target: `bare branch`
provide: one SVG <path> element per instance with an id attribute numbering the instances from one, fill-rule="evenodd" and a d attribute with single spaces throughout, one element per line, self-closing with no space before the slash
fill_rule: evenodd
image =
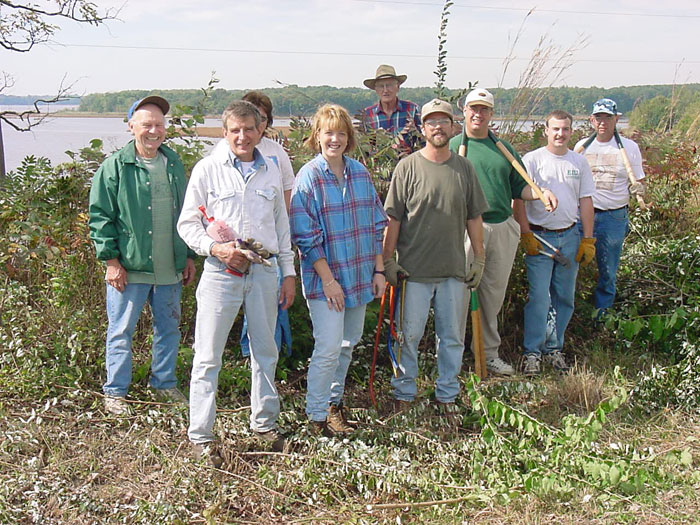
<path id="1" fill-rule="evenodd" d="M 28 52 L 37 44 L 47 42 L 60 27 L 49 22 L 50 19 L 65 19 L 80 23 L 97 26 L 116 18 L 120 10 L 112 8 L 100 13 L 96 4 L 87 0 L 56 0 L 52 2 L 48 2 L 49 6 L 43 8 L 40 3 L 19 3 L 9 0 L 0 0 L 0 47 L 10 51 L 19 52 Z"/>
<path id="2" fill-rule="evenodd" d="M 74 96 L 73 91 L 74 83 L 66 84 L 66 76 L 64 76 L 57 90 L 56 94 L 51 97 L 38 99 L 33 102 L 33 109 L 21 111 L 5 110 L 7 111 L 0 111 L 0 119 L 14 129 L 18 131 L 28 131 L 52 115 L 50 111 L 52 105 L 69 99 Z M 14 81 L 10 75 L 3 72 L 3 77 L 0 86 L 0 92 L 7 87 L 11 87 Z M 40 108 L 40 104 L 44 105 Z"/>

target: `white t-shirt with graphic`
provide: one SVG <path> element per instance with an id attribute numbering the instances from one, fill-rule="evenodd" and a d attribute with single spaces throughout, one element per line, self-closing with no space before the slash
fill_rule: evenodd
<path id="1" fill-rule="evenodd" d="M 528 221 L 532 224 L 539 225 L 547 229 L 562 229 L 570 226 L 578 220 L 579 212 L 579 199 L 586 197 L 593 196 L 595 189 L 591 169 L 583 156 L 568 150 L 566 154 L 560 156 L 552 153 L 543 147 L 522 156 L 523 162 L 528 174 L 540 187 L 548 189 L 554 193 L 558 200 L 558 208 L 553 212 L 546 212 L 543 203 L 539 200 L 525 202 Z"/>
<path id="2" fill-rule="evenodd" d="M 595 185 L 595 193 L 593 197 L 593 203 L 595 208 L 603 210 L 609 210 L 621 208 L 629 203 L 628 178 L 621 152 L 614 138 L 606 142 L 593 141 L 583 154 L 591 167 Z M 642 165 L 642 157 L 638 145 L 633 141 L 621 136 L 622 142 L 631 164 L 636 180 L 642 180 L 645 176 Z M 577 143 L 575 149 L 582 145 L 585 139 Z"/>

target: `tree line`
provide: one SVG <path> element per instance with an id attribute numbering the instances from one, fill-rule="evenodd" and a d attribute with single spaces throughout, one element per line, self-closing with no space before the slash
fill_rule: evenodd
<path id="1" fill-rule="evenodd" d="M 534 114 L 544 115 L 554 109 L 564 109 L 576 115 L 589 115 L 593 103 L 600 98 L 606 97 L 616 100 L 620 112 L 627 113 L 640 104 L 659 96 L 670 98 L 680 85 L 644 85 L 608 88 L 590 87 L 586 88 L 574 87 L 543 88 L 546 92 Z M 300 87 L 296 85 L 262 89 L 272 100 L 276 115 L 293 116 L 311 116 L 319 105 L 328 102 L 341 104 L 353 115 L 377 101 L 376 92 L 365 88 L 350 87 L 314 86 Z M 103 113 L 126 113 L 133 101 L 151 94 L 158 94 L 165 97 L 174 105 L 193 106 L 201 101 L 202 89 L 181 89 L 177 90 L 131 90 L 108 93 L 91 94 L 81 97 L 79 111 Z M 212 90 L 208 103 L 208 115 L 219 115 L 231 100 L 240 99 L 247 90 L 227 90 L 219 88 Z M 496 117 L 508 116 L 510 106 L 518 92 L 517 88 L 489 88 L 497 100 Z M 435 97 L 435 90 L 431 87 L 402 88 L 399 94 L 400 98 L 411 100 L 421 105 Z M 681 89 L 694 95 L 700 95 L 700 84 L 684 84 Z M 455 96 L 460 91 L 446 89 L 447 96 Z"/>

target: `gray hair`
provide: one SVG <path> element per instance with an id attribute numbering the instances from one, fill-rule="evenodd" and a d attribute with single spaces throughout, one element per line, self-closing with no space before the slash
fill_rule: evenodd
<path id="1" fill-rule="evenodd" d="M 228 131 L 227 124 L 228 120 L 232 117 L 240 119 L 245 119 L 249 117 L 254 117 L 256 127 L 260 126 L 262 122 L 262 117 L 257 107 L 249 102 L 241 100 L 236 100 L 228 105 L 223 112 L 222 117 L 223 128 Z"/>

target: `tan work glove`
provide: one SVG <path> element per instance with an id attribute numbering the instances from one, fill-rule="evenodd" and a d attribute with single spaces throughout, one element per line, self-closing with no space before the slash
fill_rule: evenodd
<path id="1" fill-rule="evenodd" d="M 577 262 L 584 266 L 590 263 L 595 257 L 596 249 L 595 251 L 595 246 L 596 238 L 588 238 L 584 237 L 581 240 L 575 260 Z"/>
<path id="2" fill-rule="evenodd" d="M 521 243 L 527 255 L 535 256 L 539 254 L 539 250 L 543 249 L 541 244 L 534 236 L 533 232 L 523 232 L 521 235 Z"/>
<path id="3" fill-rule="evenodd" d="M 638 195 L 643 197 L 645 193 L 645 185 L 641 182 L 637 182 L 635 183 L 630 185 L 629 187 L 629 191 L 631 195 L 635 195 L 636 196 Z"/>
<path id="4" fill-rule="evenodd" d="M 398 286 L 399 279 L 405 279 L 410 276 L 408 272 L 398 264 L 393 257 L 384 260 L 384 268 L 386 280 L 391 286 Z"/>
<path id="5" fill-rule="evenodd" d="M 470 288 L 477 288 L 482 278 L 485 265 L 485 256 L 479 256 L 474 258 L 474 259 L 469 266 L 466 277 L 465 281 L 466 285 Z"/>

